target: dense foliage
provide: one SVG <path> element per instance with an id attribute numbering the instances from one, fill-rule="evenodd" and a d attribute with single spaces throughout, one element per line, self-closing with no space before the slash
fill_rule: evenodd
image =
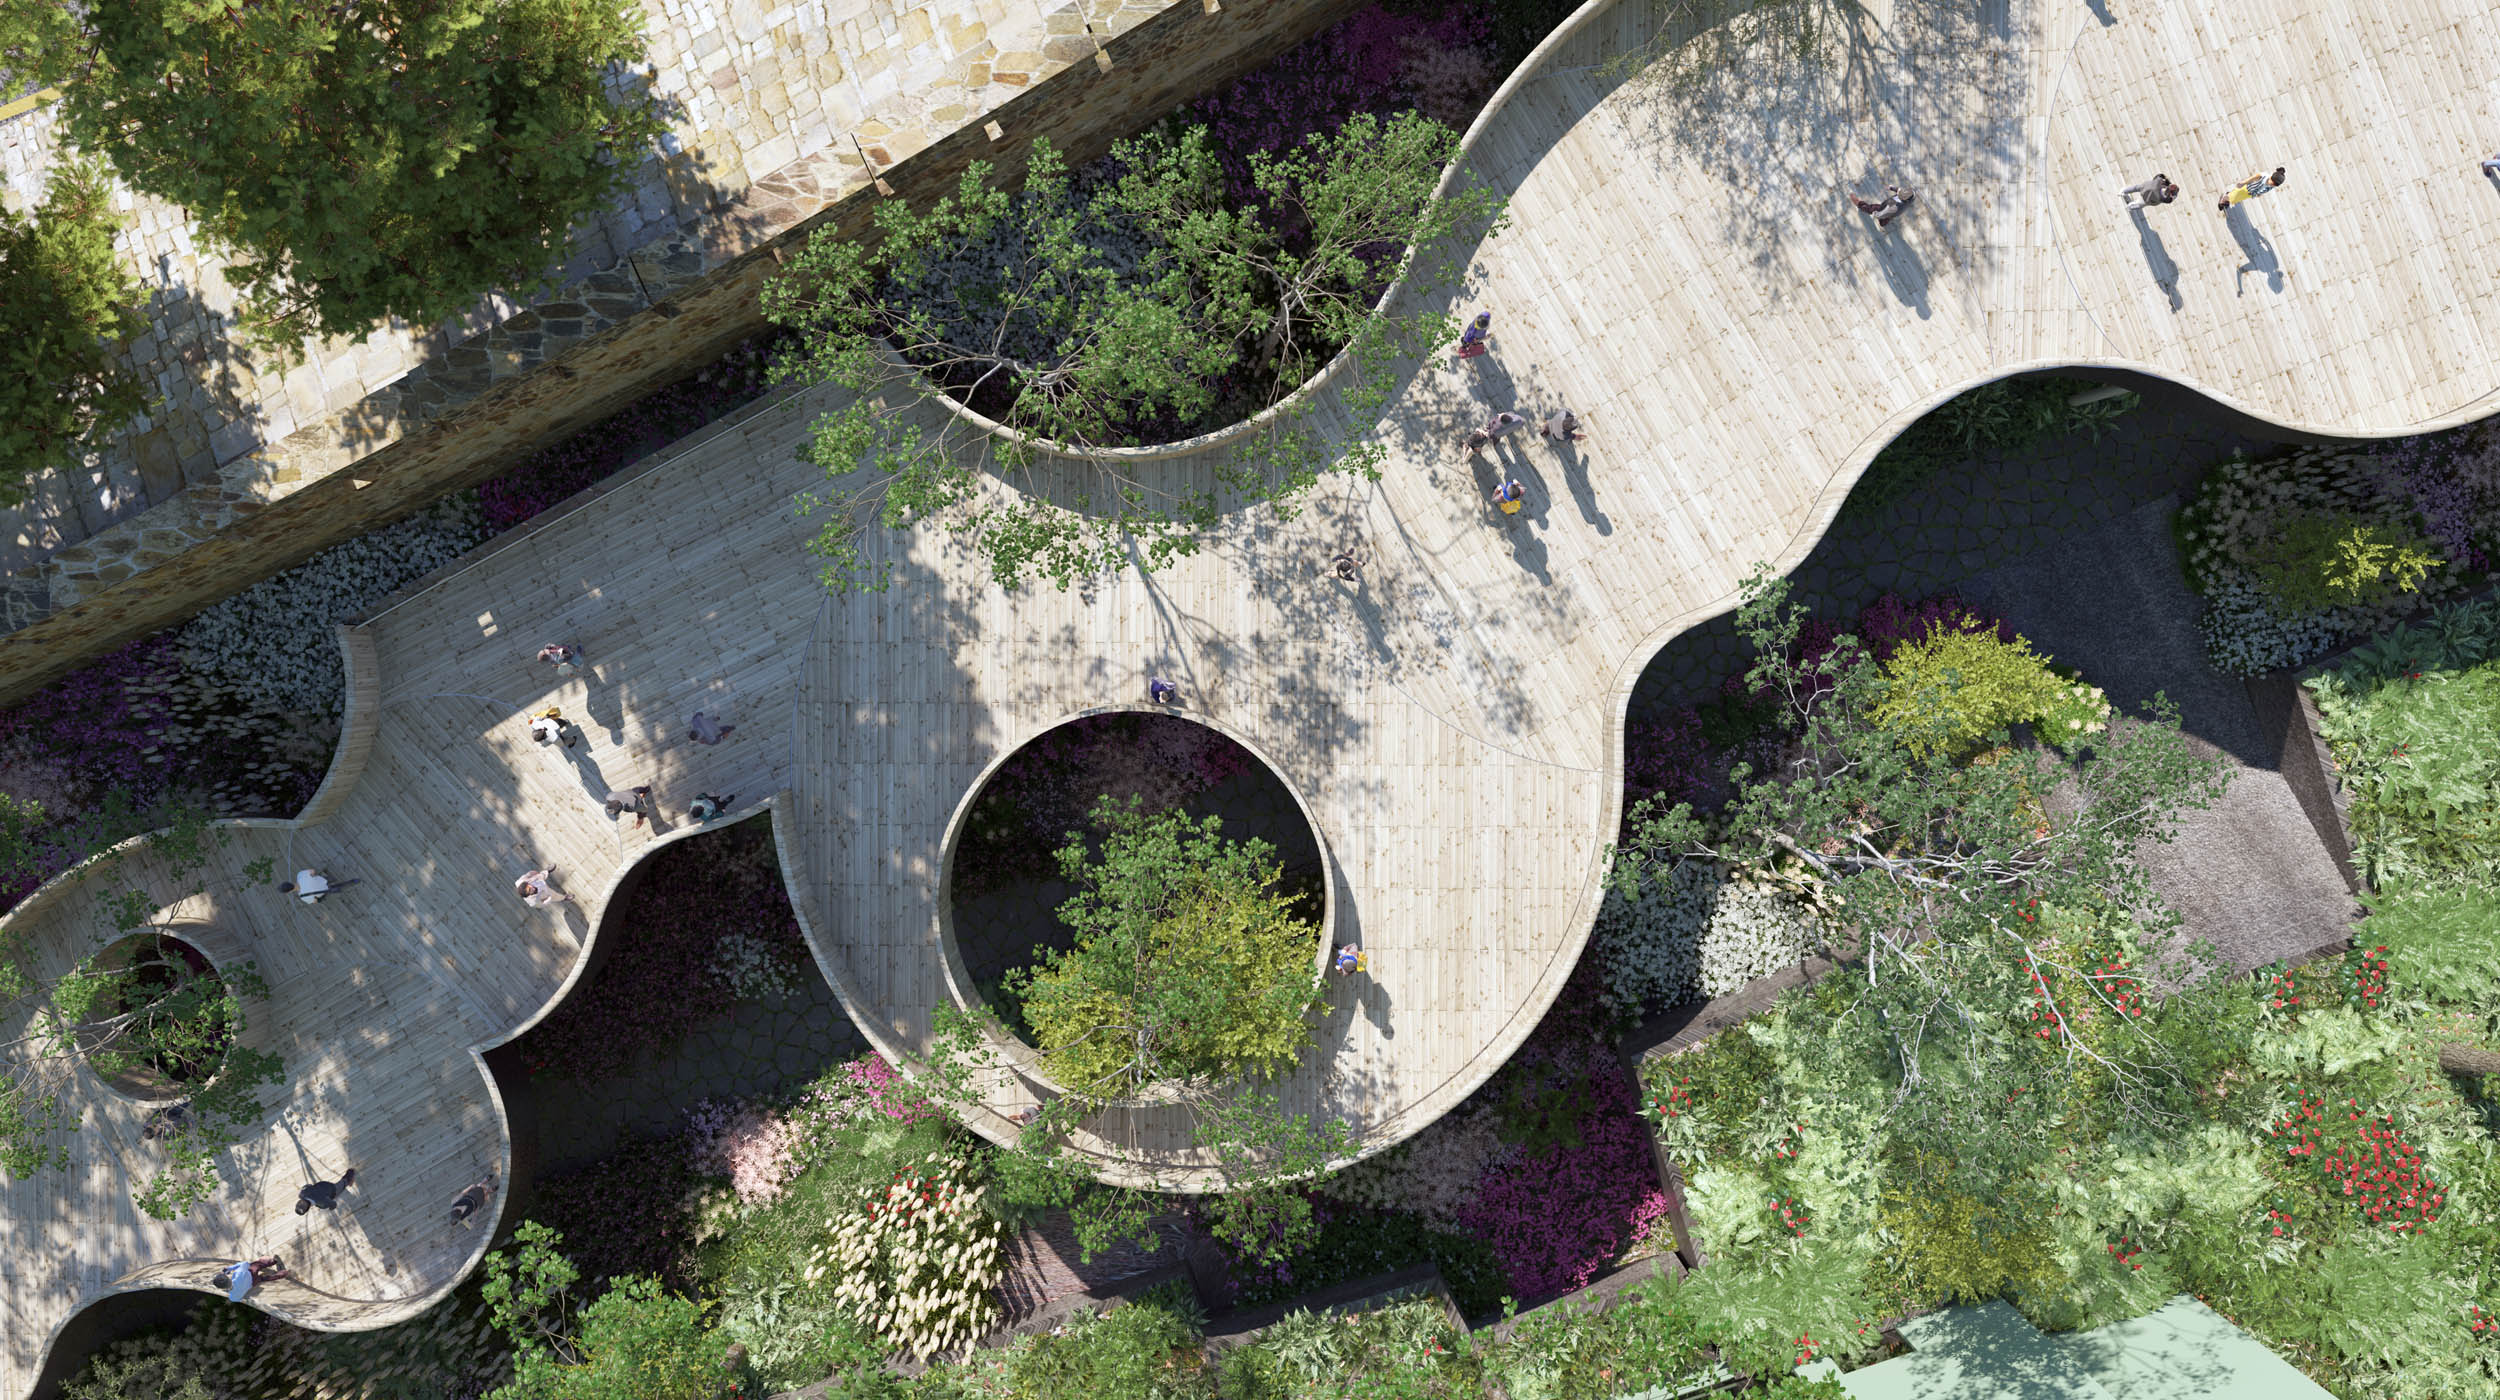
<path id="1" fill-rule="evenodd" d="M 622 71 L 640 59 L 641 9 L 622 0 L 395 0 L 349 7 L 309 0 L 232 5 L 219 0 L 136 0 L 70 11 L 47 0 L 9 0 L 0 25 L 17 76 L 62 87 L 61 118 L 74 144 L 109 161 L 128 186 L 184 207 L 224 257 L 226 277 L 244 293 L 240 321 L 249 334 L 282 351 L 309 337 L 359 338 L 389 318 L 429 327 L 497 290 L 523 295 L 544 288 L 569 251 L 573 225 L 605 209 L 665 127 L 657 108 Z"/>
<path id="2" fill-rule="evenodd" d="M 0 507 L 22 504 L 31 477 L 71 467 L 149 403 L 147 388 L 118 358 L 121 341 L 143 329 L 141 288 L 111 246 L 119 222 L 111 210 L 109 183 L 91 162 L 69 161 L 52 172 L 42 205 L 27 219 L 0 210 Z"/>
<path id="3" fill-rule="evenodd" d="M 1098 1099 L 1119 1098 L 1163 1079 L 1213 1081 L 1273 1075 L 1291 1067 L 1311 1040 L 1311 1012 L 1323 1008 L 1316 968 L 1316 927 L 1298 897 L 1278 891 L 1282 870 L 1266 842 L 1227 840 L 1220 819 L 1169 811 L 1150 815 L 1136 798 L 1124 804 L 1105 798 L 1092 813 L 1099 843 L 1076 838 L 1058 852 L 1062 875 L 1079 890 L 1058 912 L 1076 934 L 1073 948 L 1041 950 L 1038 963 L 1008 974 L 1053 1079 L 1072 1094 Z"/>
<path id="4" fill-rule="evenodd" d="M 2350 802 L 2347 821 L 2359 860 L 2372 883 L 2500 883 L 2500 748 L 2492 738 L 2500 729 L 2500 604 L 2487 599 L 2441 607 L 2418 624 L 2402 626 L 2361 648 L 2307 683 L 2317 701 L 2322 730 Z"/>
<path id="5" fill-rule="evenodd" d="M 1501 201 L 1472 185 L 1441 198 L 1435 188 L 1457 149 L 1453 132 L 1412 111 L 1385 123 L 1363 113 L 1280 152 L 1250 152 L 1251 202 L 1232 196 L 1204 127 L 1157 130 L 1117 145 L 1104 166 L 1073 176 L 1046 143 L 1037 143 L 1018 193 L 991 186 L 987 162 L 967 168 L 956 192 L 921 212 L 898 200 L 879 205 L 873 240 L 818 235 L 765 290 L 766 315 L 802 338 L 775 374 L 849 389 L 850 398 L 818 421 L 808 453 L 835 485 L 801 504 L 831 517 L 812 542 L 829 588 L 884 587 L 886 565 L 859 540 L 871 518 L 897 530 L 936 520 L 974 545 L 1004 588 L 1038 576 L 1061 586 L 1139 559 L 1150 568 L 1189 552 L 1230 503 L 1285 503 L 1314 486 L 1323 467 L 1376 471 L 1377 443 L 1338 456 L 1297 414 L 1281 415 L 1202 480 L 1178 485 L 1106 452 L 1235 419 L 1283 397 L 1343 347 L 1356 350 L 1362 373 L 1350 394 L 1357 417 L 1384 399 L 1394 360 L 1446 331 L 1446 315 L 1374 316 L 1372 302 L 1405 249 L 1426 249 L 1415 274 L 1427 281 L 1452 271 L 1428 252 L 1446 236 L 1492 222 Z M 989 436 L 928 400 L 944 393 L 1029 436 L 1065 445 L 1073 459 Z"/>
<path id="6" fill-rule="evenodd" d="M 2304 663 L 2344 640 L 2380 629 L 2409 612 L 2470 586 L 2482 576 L 2500 532 L 2500 437 L 2479 426 L 2365 450 L 2310 448 L 2258 461 L 2236 456 L 2214 468 L 2174 521 L 2188 582 L 2206 598 L 2199 628 L 2213 664 L 2227 674 L 2248 675 Z"/>

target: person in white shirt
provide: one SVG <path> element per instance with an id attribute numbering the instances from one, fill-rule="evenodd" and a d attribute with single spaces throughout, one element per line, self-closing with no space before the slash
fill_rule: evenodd
<path id="1" fill-rule="evenodd" d="M 317 904 L 329 893 L 359 883 L 354 879 L 332 882 L 315 869 L 298 870 L 293 883 L 281 883 L 280 892 L 291 894 L 307 905 Z"/>

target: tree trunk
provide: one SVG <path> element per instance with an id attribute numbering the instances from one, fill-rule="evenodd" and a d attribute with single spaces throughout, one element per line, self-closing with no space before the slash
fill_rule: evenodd
<path id="1" fill-rule="evenodd" d="M 2500 1074 L 2500 1052 L 2475 1048 L 2456 1043 L 2442 1043 L 2438 1050 L 2438 1061 L 2442 1069 L 2452 1073 L 2481 1075 Z"/>

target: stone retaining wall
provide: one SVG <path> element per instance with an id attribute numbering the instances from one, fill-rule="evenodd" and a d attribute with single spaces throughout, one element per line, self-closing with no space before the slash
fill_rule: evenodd
<path id="1" fill-rule="evenodd" d="M 1140 18 L 1138 0 L 1083 0 L 1078 16 L 1100 12 L 1129 26 L 1107 38 L 1091 21 L 1056 48 L 1055 67 L 1019 95 L 913 153 L 878 145 L 802 156 L 754 183 L 700 230 L 639 249 L 615 271 L 592 276 L 558 300 L 523 311 L 422 369 L 49 562 L 40 573 L 0 579 L 0 703 L 10 703 L 107 649 L 170 625 L 216 600 L 503 469 L 514 459 L 613 413 L 766 329 L 757 296 L 779 259 L 822 226 L 856 237 L 884 197 L 933 198 L 977 160 L 1014 174 L 1037 137 L 1047 137 L 1075 160 L 1089 159 L 1185 99 L 1256 67 L 1356 7 L 1358 0 L 1172 0 Z"/>

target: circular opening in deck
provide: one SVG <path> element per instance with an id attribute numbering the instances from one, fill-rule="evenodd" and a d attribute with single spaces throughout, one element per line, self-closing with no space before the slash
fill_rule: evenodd
<path id="1" fill-rule="evenodd" d="M 129 934 L 104 947 L 55 993 L 56 1004 L 75 1021 L 77 1045 L 86 1062 L 110 1090 L 141 1102 L 158 1103 L 184 1099 L 216 1076 L 234 1042 L 236 1028 L 228 986 L 210 959 L 191 942 L 151 928 Z"/>
<path id="2" fill-rule="evenodd" d="M 952 825 L 945 864 L 949 912 L 943 926 L 956 998 L 971 1008 L 991 1011 L 1010 1039 L 1005 1047 L 1021 1073 L 1051 1087 L 1007 977 L 1016 969 L 1037 965 L 1047 952 L 1072 950 L 1076 933 L 1058 914 L 1079 887 L 1063 878 L 1056 853 L 1078 833 L 1098 852 L 1100 837 L 1087 820 L 1099 798 L 1137 799 L 1147 814 L 1178 811 L 1194 818 L 1216 817 L 1224 839 L 1265 841 L 1282 871 L 1275 891 L 1297 897 L 1296 913 L 1316 925 L 1312 967 L 1323 973 L 1329 957 L 1333 910 L 1330 874 L 1308 810 L 1272 767 L 1247 745 L 1209 725 L 1166 712 L 1122 710 L 1085 714 L 1048 729 L 997 762 L 967 796 Z"/>

